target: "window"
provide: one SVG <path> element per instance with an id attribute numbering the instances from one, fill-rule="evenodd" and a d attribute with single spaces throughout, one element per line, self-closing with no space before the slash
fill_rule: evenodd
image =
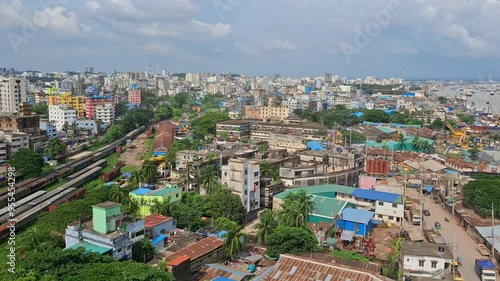
<path id="1" fill-rule="evenodd" d="M 394 208 L 397 208 L 398 205 L 396 204 L 392 204 L 393 209 Z"/>
<path id="2" fill-rule="evenodd" d="M 393 216 L 389 216 L 389 220 L 393 220 L 395 218 Z"/>
<path id="3" fill-rule="evenodd" d="M 424 264 L 425 260 L 419 260 L 419 267 L 424 267 Z"/>
<path id="4" fill-rule="evenodd" d="M 245 170 L 245 175 L 249 174 L 248 173 L 248 170 L 246 168 Z"/>
<path id="5" fill-rule="evenodd" d="M 379 200 L 378 204 L 379 206 L 383 206 L 384 204 L 384 202 L 380 202 Z"/>
<path id="6" fill-rule="evenodd" d="M 378 218 L 382 219 L 383 217 L 384 216 L 380 214 L 376 215 L 378 216 Z"/>
<path id="7" fill-rule="evenodd" d="M 437 261 L 431 261 L 431 268 L 437 268 Z"/>

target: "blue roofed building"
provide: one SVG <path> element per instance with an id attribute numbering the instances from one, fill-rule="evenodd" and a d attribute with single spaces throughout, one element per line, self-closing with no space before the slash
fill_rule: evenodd
<path id="1" fill-rule="evenodd" d="M 170 187 L 156 190 L 152 190 L 148 188 L 140 188 L 133 191 L 129 193 L 129 197 L 138 201 L 139 203 L 139 216 L 142 217 L 148 216 L 152 214 L 150 208 L 154 205 L 156 201 L 163 203 L 167 201 L 174 203 L 180 201 L 182 198 L 182 189 L 181 189 L 174 186 Z"/>
<path id="2" fill-rule="evenodd" d="M 400 194 L 368 190 L 352 187 L 333 184 L 326 184 L 324 185 L 317 185 L 299 188 L 293 188 L 277 194 L 273 198 L 273 208 L 280 208 L 286 195 L 291 192 L 297 192 L 301 190 L 305 190 L 309 194 L 313 196 L 321 196 L 348 202 L 354 205 L 356 209 L 360 209 L 375 212 L 375 219 L 396 224 L 401 224 L 404 217 L 404 205 Z M 327 203 L 318 202 L 317 204 L 323 208 L 322 205 Z"/>
<path id="3" fill-rule="evenodd" d="M 345 208 L 342 212 L 336 224 L 337 227 L 342 229 L 345 231 L 350 231 L 354 233 L 354 235 L 365 237 L 372 231 L 373 225 L 378 223 L 378 221 L 372 220 L 376 212 L 361 210 L 362 209 Z"/>

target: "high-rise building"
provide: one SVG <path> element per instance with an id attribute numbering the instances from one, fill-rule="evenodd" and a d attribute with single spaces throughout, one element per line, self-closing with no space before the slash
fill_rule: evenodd
<path id="1" fill-rule="evenodd" d="M 105 124 L 110 124 L 114 121 L 115 115 L 115 108 L 114 104 L 108 103 L 96 106 L 96 120 L 100 120 Z"/>
<path id="2" fill-rule="evenodd" d="M 129 89 L 128 92 L 128 101 L 129 103 L 138 104 L 140 105 L 141 103 L 141 91 L 138 89 Z"/>
<path id="3" fill-rule="evenodd" d="M 222 183 L 228 186 L 232 192 L 234 194 L 240 197 L 246 211 L 250 212 L 259 210 L 260 206 L 260 163 L 243 158 L 234 158 L 229 160 L 228 165 L 222 166 L 221 173 L 222 173 L 221 178 Z"/>
<path id="4" fill-rule="evenodd" d="M 115 98 L 111 95 L 103 95 L 101 96 L 92 96 L 87 98 L 86 103 L 86 117 L 87 119 L 96 120 L 96 107 L 100 105 L 108 104 L 109 103 L 113 105 L 114 108 L 115 102 Z"/>
<path id="5" fill-rule="evenodd" d="M 332 87 L 333 79 L 332 73 L 325 73 L 324 81 L 326 86 L 330 87 L 331 85 Z"/>
<path id="6" fill-rule="evenodd" d="M 20 104 L 26 101 L 26 88 L 27 84 L 25 78 L 15 77 L 0 77 L 0 112 L 7 113 L 11 113 L 18 112 Z"/>
<path id="7" fill-rule="evenodd" d="M 47 102 L 49 106 L 54 105 L 66 105 L 71 108 L 74 108 L 77 112 L 78 119 L 79 118 L 84 118 L 85 116 L 85 111 L 86 105 L 84 96 L 74 96 L 69 92 L 63 92 L 62 94 L 58 95 L 52 95 L 47 97 Z"/>

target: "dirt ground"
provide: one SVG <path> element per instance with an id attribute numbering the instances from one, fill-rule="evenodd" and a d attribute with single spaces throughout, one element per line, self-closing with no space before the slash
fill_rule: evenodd
<path id="1" fill-rule="evenodd" d="M 399 237 L 400 230 L 399 226 L 392 225 L 391 227 L 385 227 L 381 225 L 373 230 L 371 236 L 373 239 L 375 244 L 375 248 L 374 253 L 376 258 L 382 260 L 386 260 L 388 255 L 392 252 L 392 249 L 394 245 L 394 241 Z"/>
<path id="2" fill-rule="evenodd" d="M 126 165 L 124 166 L 132 166 L 139 167 L 142 163 L 142 159 L 141 161 L 140 156 L 144 151 L 145 147 L 146 136 L 146 132 L 144 132 L 141 134 L 136 138 L 132 140 L 132 142 L 133 148 L 126 148 L 124 152 L 120 156 L 120 161 Z"/>

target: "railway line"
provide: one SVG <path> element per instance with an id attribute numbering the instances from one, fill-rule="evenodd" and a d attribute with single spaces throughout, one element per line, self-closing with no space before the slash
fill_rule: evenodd
<path id="1" fill-rule="evenodd" d="M 125 144 L 126 140 L 134 138 L 145 130 L 144 126 L 129 133 L 124 137 L 98 150 L 95 154 L 79 159 L 71 161 L 48 173 L 38 178 L 25 181 L 17 186 L 14 194 L 9 194 L 7 190 L 1 190 L 0 195 L 0 240 L 8 237 L 11 231 L 10 227 L 15 227 L 16 231 L 33 221 L 41 213 L 68 201 L 82 196 L 85 191 L 82 186 L 93 179 L 99 177 L 103 169 L 107 164 L 106 157 L 116 152 L 116 148 Z M 57 180 L 67 178 L 68 182 L 49 192 L 41 190 Z M 11 199 L 15 197 L 15 202 Z"/>

